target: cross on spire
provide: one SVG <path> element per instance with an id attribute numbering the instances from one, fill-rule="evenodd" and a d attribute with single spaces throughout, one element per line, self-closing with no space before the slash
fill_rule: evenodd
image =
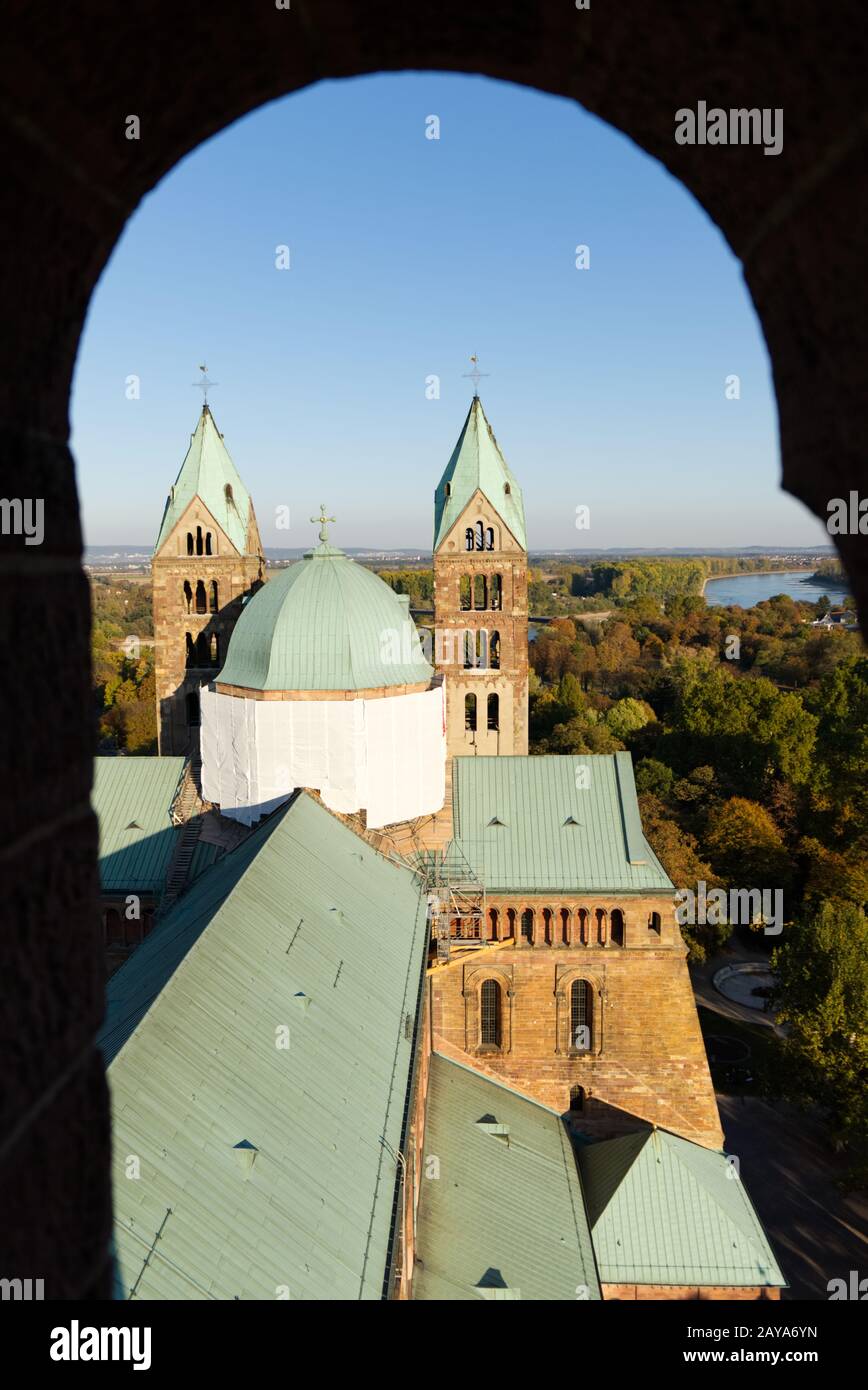
<path id="1" fill-rule="evenodd" d="M 474 381 L 474 397 L 478 399 L 479 393 L 478 387 L 480 378 L 490 375 L 487 373 L 480 373 L 478 366 L 478 358 L 476 354 L 470 356 L 470 361 L 473 365 L 473 371 L 461 375 Z"/>
<path id="2" fill-rule="evenodd" d="M 324 543 L 328 543 L 328 535 L 326 529 L 327 523 L 334 523 L 337 519 L 326 515 L 326 511 L 325 504 L 320 503 L 321 511 L 319 516 L 309 518 L 313 524 L 320 523 L 319 540 Z"/>
<path id="3" fill-rule="evenodd" d="M 199 369 L 202 373 L 202 377 L 200 381 L 191 384 L 195 387 L 202 390 L 203 394 L 203 409 L 207 404 L 207 394 L 209 388 L 220 383 L 210 381 L 207 377 L 207 366 L 203 364 L 199 364 Z"/>

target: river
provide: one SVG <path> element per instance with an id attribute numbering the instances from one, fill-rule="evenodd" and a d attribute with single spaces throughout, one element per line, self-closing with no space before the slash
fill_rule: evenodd
<path id="1" fill-rule="evenodd" d="M 782 593 L 806 602 L 815 602 L 826 593 L 834 606 L 840 604 L 846 596 L 847 589 L 808 577 L 804 570 L 791 572 L 786 571 L 746 573 L 733 576 L 709 579 L 704 590 L 707 603 L 712 606 L 738 605 L 747 609 L 762 601 Z"/>

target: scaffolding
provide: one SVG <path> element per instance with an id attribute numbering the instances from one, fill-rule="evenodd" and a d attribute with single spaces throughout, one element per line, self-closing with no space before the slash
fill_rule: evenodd
<path id="1" fill-rule="evenodd" d="M 424 856 L 422 865 L 428 899 L 428 917 L 432 942 L 436 944 L 437 963 L 447 963 L 453 951 L 472 951 L 486 947 L 486 898 L 484 882 L 454 841 L 443 850 L 428 851 Z"/>

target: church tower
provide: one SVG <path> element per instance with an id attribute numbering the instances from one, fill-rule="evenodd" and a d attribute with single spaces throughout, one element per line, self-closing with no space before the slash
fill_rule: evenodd
<path id="1" fill-rule="evenodd" d="M 215 678 L 225 658 L 228 641 L 246 598 L 264 581 L 264 559 L 252 501 L 227 450 L 206 401 L 176 481 L 170 490 L 152 560 L 152 580 L 157 712 L 160 754 L 177 755 L 196 751 L 200 716 L 199 689 Z"/>
<path id="2" fill-rule="evenodd" d="M 528 754 L 528 671 L 527 544 L 522 493 L 500 450 L 478 395 L 474 395 L 462 432 L 435 492 L 434 583 L 435 665 L 445 678 L 448 755 Z"/>

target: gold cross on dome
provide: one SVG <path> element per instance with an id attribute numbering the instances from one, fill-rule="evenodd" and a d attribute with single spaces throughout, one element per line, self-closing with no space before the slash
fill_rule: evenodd
<path id="1" fill-rule="evenodd" d="M 319 534 L 319 540 L 324 543 L 328 543 L 328 537 L 326 529 L 326 524 L 335 522 L 337 518 L 327 516 L 326 511 L 325 504 L 321 503 L 321 514 L 317 517 L 310 518 L 311 522 L 315 524 L 319 522 L 321 527 Z"/>

